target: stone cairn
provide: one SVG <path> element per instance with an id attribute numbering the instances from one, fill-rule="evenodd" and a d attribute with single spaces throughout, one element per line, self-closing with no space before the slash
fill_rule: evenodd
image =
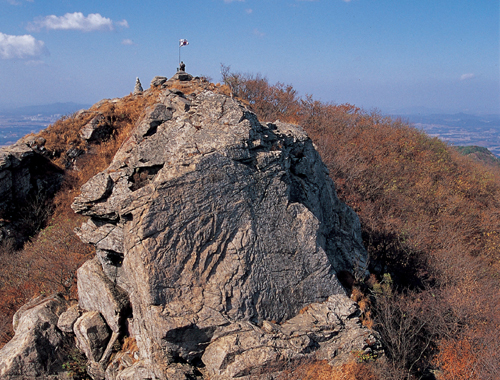
<path id="1" fill-rule="evenodd" d="M 140 81 L 138 77 L 136 79 L 135 87 L 133 93 L 133 95 L 137 95 L 142 93 L 143 91 L 143 89 Z"/>

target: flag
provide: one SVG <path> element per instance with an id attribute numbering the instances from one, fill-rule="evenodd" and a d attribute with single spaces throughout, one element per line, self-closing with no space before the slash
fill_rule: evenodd
<path id="1" fill-rule="evenodd" d="M 189 43 L 186 39 L 180 39 L 179 42 L 179 47 L 185 46 L 190 44 Z"/>

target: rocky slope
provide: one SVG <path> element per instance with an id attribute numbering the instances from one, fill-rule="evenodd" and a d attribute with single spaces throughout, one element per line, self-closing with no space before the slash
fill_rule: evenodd
<path id="1" fill-rule="evenodd" d="M 45 210 L 46 200 L 54 195 L 61 185 L 63 174 L 61 170 L 51 163 L 47 157 L 43 146 L 45 142 L 43 138 L 33 138 L 28 136 L 11 146 L 0 149 L 0 244 L 9 241 L 14 245 L 19 245 L 29 236 L 33 234 L 40 226 L 40 221 L 50 213 Z"/>
<path id="2" fill-rule="evenodd" d="M 360 326 L 357 305 L 348 298 L 336 275 L 342 271 L 364 276 L 367 257 L 361 241 L 359 221 L 354 212 L 337 199 L 332 181 L 311 141 L 300 127 L 279 122 L 263 124 L 237 100 L 200 86 L 200 81 L 187 75 L 169 80 L 156 77 L 151 86 L 162 87 L 157 103 L 149 107 L 109 167 L 85 184 L 72 206 L 75 211 L 91 217 L 77 232 L 83 241 L 96 246 L 97 256 L 78 270 L 79 307 L 74 306 L 46 323 L 65 338 L 74 334 L 79 348 L 89 360 L 88 371 L 94 379 L 184 379 L 208 376 L 212 379 L 251 378 L 274 378 L 288 363 L 308 358 L 346 361 L 353 351 L 371 352 L 380 348 L 374 332 Z M 34 329 L 17 327 L 15 339 L 0 351 L 0 373 L 3 377 L 27 375 L 9 363 L 25 360 L 19 350 L 25 332 Z M 138 349 L 133 355 L 119 350 L 125 336 L 135 339 Z M 32 374 L 39 377 L 43 371 L 33 369 Z M 36 317 L 24 322 L 36 324 Z"/>

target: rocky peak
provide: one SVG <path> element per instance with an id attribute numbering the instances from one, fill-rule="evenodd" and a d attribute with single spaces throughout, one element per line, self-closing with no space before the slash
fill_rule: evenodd
<path id="1" fill-rule="evenodd" d="M 278 122 L 261 124 L 256 116 L 235 99 L 214 91 L 199 80 L 186 81 L 157 77 L 152 80 L 152 87 L 160 88 L 157 103 L 147 108 L 128 139 L 119 150 L 110 166 L 87 182 L 72 205 L 74 210 L 90 218 L 77 232 L 82 241 L 96 246 L 96 258 L 83 265 L 78 272 L 79 312 L 64 313 L 60 325 L 70 332 L 67 320 L 71 319 L 78 344 L 89 360 L 89 372 L 94 379 L 143 378 L 166 379 L 201 378 L 204 373 L 212 379 L 244 378 L 255 375 L 265 378 L 278 370 L 280 363 L 307 358 L 319 358 L 331 361 L 345 359 L 352 351 L 378 349 L 374 333 L 360 325 L 356 304 L 348 298 L 337 277 L 340 270 L 364 275 L 367 258 L 362 244 L 359 221 L 355 213 L 337 198 L 332 180 L 307 134 L 299 126 Z M 136 356 L 125 365 L 109 355 L 123 335 L 135 339 L 138 349 Z M 101 331 L 94 340 L 87 332 L 91 331 Z"/>

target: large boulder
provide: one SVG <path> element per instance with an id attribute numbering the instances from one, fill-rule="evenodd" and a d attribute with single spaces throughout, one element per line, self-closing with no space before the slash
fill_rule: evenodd
<path id="1" fill-rule="evenodd" d="M 123 320 L 129 316 L 130 310 L 128 294 L 108 278 L 103 271 L 102 266 L 97 258 L 88 261 L 81 267 L 77 270 L 78 282 L 79 304 L 81 308 L 91 311 L 98 311 L 104 318 L 107 324 L 113 332 L 119 333 L 123 325 Z"/>
<path id="2" fill-rule="evenodd" d="M 108 139 L 113 129 L 106 119 L 105 116 L 99 113 L 93 118 L 81 129 L 80 133 L 80 137 L 84 140 L 91 141 Z"/>
<path id="3" fill-rule="evenodd" d="M 4 209 L 13 201 L 20 198 L 26 198 L 30 192 L 32 188 L 29 166 L 29 164 L 35 153 L 30 147 L 23 143 L 19 143 L 8 147 L 0 149 L 0 209 Z"/>
<path id="4" fill-rule="evenodd" d="M 57 323 L 60 315 L 65 311 L 68 306 L 67 302 L 59 294 L 48 297 L 38 297 L 23 306 L 14 316 L 13 322 L 15 333 L 15 337 L 0 350 L 0 379 L 44 379 L 48 376 L 62 372 L 62 365 L 65 361 L 67 352 L 72 343 L 72 339 L 57 328 Z"/>
<path id="5" fill-rule="evenodd" d="M 161 92 L 158 104 L 150 108 L 118 152 L 109 168 L 92 178 L 82 189 L 72 206 L 75 211 L 92 217 L 78 232 L 82 240 L 94 244 L 104 273 L 113 284 L 128 293 L 133 313 L 127 328 L 137 341 L 141 360 L 159 378 L 166 378 L 176 362 L 195 364 L 204 359 L 213 363 L 204 353 L 207 345 L 232 353 L 232 347 L 223 348 L 213 339 L 220 330 L 239 324 L 261 325 L 265 321 L 284 322 L 293 318 L 307 305 L 324 303 L 334 294 L 348 300 L 336 274 L 341 270 L 364 274 L 367 258 L 362 243 L 358 218 L 352 210 L 337 199 L 333 183 L 310 139 L 300 127 L 280 122 L 261 124 L 254 115 L 234 99 L 209 91 L 192 91 L 188 95 L 167 89 Z M 210 364 L 216 374 L 230 378 L 239 371 L 220 372 L 216 364 Z M 108 298 L 105 292 L 98 291 L 91 296 Z M 86 298 L 81 289 L 80 298 Z"/>
<path id="6" fill-rule="evenodd" d="M 111 336 L 111 331 L 99 312 L 95 311 L 85 312 L 74 324 L 74 331 L 79 349 L 84 352 L 87 357 L 90 361 L 97 362 L 101 359 L 106 349 Z"/>

